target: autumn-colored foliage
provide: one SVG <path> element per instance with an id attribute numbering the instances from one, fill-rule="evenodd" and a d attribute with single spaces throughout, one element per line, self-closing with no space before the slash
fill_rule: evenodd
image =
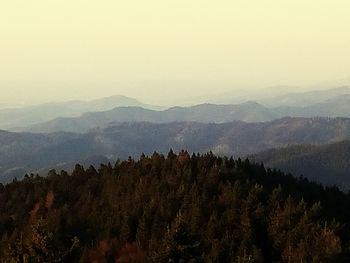
<path id="1" fill-rule="evenodd" d="M 335 188 L 326 188 L 302 178 L 297 178 L 267 169 L 262 164 L 253 164 L 246 160 L 216 157 L 212 153 L 191 155 L 185 151 L 176 154 L 171 151 L 167 156 L 156 153 L 149 157 L 142 155 L 138 161 L 130 157 L 127 161 L 87 168 L 77 165 L 71 176 L 65 172 L 50 171 L 47 177 L 28 176 L 24 179 L 4 186 L 0 184 L 0 262 L 81 262 L 91 263 L 192 262 L 296 262 L 349 262 L 350 221 L 349 196 Z"/>

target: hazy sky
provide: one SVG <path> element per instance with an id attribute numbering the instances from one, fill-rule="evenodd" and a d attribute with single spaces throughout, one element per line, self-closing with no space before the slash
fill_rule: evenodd
<path id="1" fill-rule="evenodd" d="M 350 0 L 156 0 L 3 0 L 0 4 L 0 103 L 31 102 L 68 99 L 101 97 L 113 94 L 125 94 L 153 103 L 172 102 L 187 96 L 226 91 L 241 87 L 252 87 L 257 88 L 275 85 L 304 85 L 321 81 L 346 78 L 350 76 Z"/>

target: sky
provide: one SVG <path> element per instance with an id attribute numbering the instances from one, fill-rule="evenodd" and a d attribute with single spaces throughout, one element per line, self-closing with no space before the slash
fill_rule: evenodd
<path id="1" fill-rule="evenodd" d="M 117 94 L 132 96 L 149 103 L 165 104 L 178 102 L 186 98 L 245 89 L 261 89 L 266 87 L 283 85 L 294 86 L 304 86 L 325 81 L 349 78 L 350 62 L 350 1 L 346 0 L 159 0 L 12 0 L 0 2 L 0 104 L 16 104 L 75 99 L 89 99 Z"/>

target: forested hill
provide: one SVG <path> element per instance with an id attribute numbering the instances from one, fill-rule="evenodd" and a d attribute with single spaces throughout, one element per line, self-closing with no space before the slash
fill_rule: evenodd
<path id="1" fill-rule="evenodd" d="M 271 149 L 252 156 L 250 158 L 258 162 L 262 162 L 267 166 L 282 170 L 286 172 L 290 172 L 297 176 L 301 174 L 309 179 L 328 185 L 336 185 L 347 192 L 350 188 L 350 141 L 342 141 L 340 142 L 323 145 L 297 145 L 281 148 Z"/>
<path id="2" fill-rule="evenodd" d="M 156 153 L 149 157 L 142 155 L 140 160 L 130 160 L 85 169 L 78 164 L 71 175 L 64 172 L 51 171 L 47 177 L 27 177 L 22 181 L 16 181 L 5 186 L 0 185 L 0 262 L 223 262 L 349 262 L 350 221 L 349 196 L 334 188 L 328 188 L 275 171 L 267 170 L 263 166 L 240 160 L 216 157 L 211 154 L 189 156 L 188 152 L 181 152 L 177 155 L 171 151 L 166 158 Z"/>
<path id="3" fill-rule="evenodd" d="M 192 152 L 203 152 L 212 151 L 219 155 L 225 155 L 244 156 L 257 153 L 268 149 L 298 144 L 325 144 L 350 139 L 350 119 L 344 118 L 285 118 L 263 123 L 252 123 L 238 122 L 218 124 L 211 124 L 187 122 L 158 124 L 152 123 L 117 123 L 105 129 L 97 129 L 85 134 L 63 133 L 41 134 L 0 132 L 0 182 L 6 182 L 11 181 L 13 177 L 22 178 L 24 174 L 54 168 L 60 170 L 63 165 L 79 163 L 93 156 L 102 156 L 115 160 L 119 158 L 124 159 L 129 156 L 138 157 L 141 152 L 151 155 L 153 151 L 165 153 L 171 148 L 177 151 L 187 149 Z"/>

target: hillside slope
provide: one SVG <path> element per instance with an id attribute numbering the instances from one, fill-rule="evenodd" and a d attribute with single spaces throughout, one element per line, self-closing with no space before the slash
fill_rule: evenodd
<path id="1" fill-rule="evenodd" d="M 286 172 L 290 172 L 296 175 L 302 175 L 308 178 L 322 183 L 326 185 L 336 185 L 345 190 L 350 190 L 350 140 L 336 143 L 318 146 L 313 145 L 299 145 L 276 149 L 267 150 L 251 157 L 253 161 L 264 162 L 267 166 L 283 170 Z"/>

